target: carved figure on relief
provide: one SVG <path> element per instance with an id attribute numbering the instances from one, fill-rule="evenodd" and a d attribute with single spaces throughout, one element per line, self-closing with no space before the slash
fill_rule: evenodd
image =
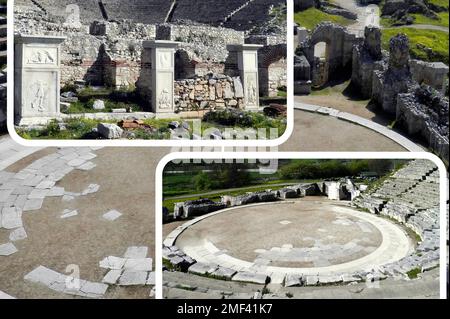
<path id="1" fill-rule="evenodd" d="M 44 103 L 46 98 L 47 93 L 47 89 L 45 85 L 42 81 L 38 81 L 32 85 L 31 88 L 32 95 L 31 108 L 36 110 L 40 112 L 44 112 L 45 111 L 45 107 Z"/>
<path id="2" fill-rule="evenodd" d="M 162 109 L 167 109 L 171 107 L 171 104 L 169 92 L 167 89 L 163 89 L 160 94 L 159 99 L 159 108 Z"/>
<path id="3" fill-rule="evenodd" d="M 257 91 L 256 86 L 253 80 L 251 79 L 249 79 L 247 87 L 247 94 L 248 102 L 252 104 L 255 104 L 257 101 Z"/>
<path id="4" fill-rule="evenodd" d="M 48 51 L 44 50 L 38 50 L 34 52 L 33 53 L 29 59 L 28 58 L 28 63 L 41 64 L 50 64 L 54 63 L 55 60 L 54 59 Z"/>

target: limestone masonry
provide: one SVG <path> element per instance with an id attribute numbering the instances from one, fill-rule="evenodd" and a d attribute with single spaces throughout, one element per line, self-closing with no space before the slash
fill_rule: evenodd
<path id="1" fill-rule="evenodd" d="M 286 26 L 282 19 L 285 2 L 280 0 L 243 0 L 223 1 L 212 6 L 210 1 L 163 1 L 159 0 L 145 1 L 136 0 L 128 2 L 126 10 L 119 1 L 90 1 L 86 0 L 72 1 L 60 1 L 56 4 L 43 0 L 20 0 L 15 3 L 15 28 L 16 40 L 27 36 L 65 38 L 61 43 L 58 62 L 61 88 L 76 83 L 82 83 L 89 86 L 102 86 L 131 89 L 136 88 L 150 112 L 168 113 L 230 107 L 252 109 L 259 107 L 259 96 L 276 96 L 279 88 L 286 86 Z M 249 62 L 249 55 L 253 49 L 255 66 L 250 70 L 250 64 L 244 65 L 243 61 Z M 168 42 L 173 43 L 171 56 L 163 53 Z M 169 64 L 156 63 L 155 58 L 164 60 L 171 59 Z M 41 114 L 41 118 L 55 117 L 53 113 Z M 170 77 L 164 73 L 170 69 L 174 72 Z M 27 111 L 17 110 L 18 118 Z M 151 48 L 150 42 L 156 43 L 155 49 Z M 248 19 L 250 12 L 253 19 Z M 16 98 L 16 105 L 21 98 Z"/>

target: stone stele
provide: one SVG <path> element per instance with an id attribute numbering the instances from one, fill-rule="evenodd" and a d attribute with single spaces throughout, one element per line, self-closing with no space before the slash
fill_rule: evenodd
<path id="1" fill-rule="evenodd" d="M 262 48 L 262 45 L 248 44 L 242 45 L 229 45 L 227 48 L 231 54 L 236 54 L 240 76 L 243 84 L 244 94 L 244 101 L 245 109 L 250 110 L 254 110 L 259 108 L 259 84 L 258 61 L 258 49 Z"/>
<path id="2" fill-rule="evenodd" d="M 60 112 L 60 67 L 61 63 L 60 52 L 61 51 L 60 44 L 65 41 L 65 37 L 44 36 L 33 36 L 17 35 L 15 38 L 15 107 L 16 123 L 23 124 L 32 124 L 43 118 L 54 118 L 59 116 Z"/>

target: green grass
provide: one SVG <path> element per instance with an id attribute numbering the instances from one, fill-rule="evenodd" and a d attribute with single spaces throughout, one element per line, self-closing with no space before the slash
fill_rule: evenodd
<path id="1" fill-rule="evenodd" d="M 443 62 L 449 65 L 449 36 L 446 32 L 434 30 L 424 30 L 408 28 L 397 28 L 395 29 L 384 29 L 382 33 L 382 44 L 384 49 L 389 50 L 389 40 L 394 36 L 400 33 L 404 33 L 409 37 L 410 43 L 410 51 L 412 58 L 418 59 L 431 62 Z M 433 53 L 430 55 L 420 47 L 417 46 L 420 44 L 432 49 Z"/>
<path id="2" fill-rule="evenodd" d="M 315 8 L 311 8 L 306 10 L 295 13 L 294 17 L 294 21 L 301 26 L 306 28 L 310 30 L 314 29 L 319 23 L 326 21 L 332 22 L 343 26 L 347 26 L 354 23 L 354 20 L 347 19 L 341 16 L 328 14 L 319 10 Z"/>
<path id="3" fill-rule="evenodd" d="M 429 3 L 439 6 L 448 8 L 449 6 L 449 0 L 428 0 Z"/>
<path id="4" fill-rule="evenodd" d="M 70 119 L 66 121 L 66 130 L 60 130 L 57 122 L 55 121 L 50 122 L 45 128 L 41 129 L 22 130 L 22 129 L 17 130 L 18 135 L 25 139 L 82 139 L 86 137 L 92 130 L 92 129 L 98 125 L 99 121 L 92 120 L 86 119 Z"/>
<path id="5" fill-rule="evenodd" d="M 414 23 L 417 24 L 435 25 L 438 26 L 449 27 L 449 12 L 440 12 L 442 13 L 437 13 L 438 19 L 432 19 L 420 14 L 412 14 L 412 15 L 415 19 Z"/>
<path id="6" fill-rule="evenodd" d="M 421 272 L 421 269 L 420 268 L 417 268 L 413 269 L 406 273 L 410 279 L 416 279 Z"/>
<path id="7" fill-rule="evenodd" d="M 284 188 L 284 186 L 275 186 L 271 187 L 270 185 L 263 185 L 265 186 L 244 188 L 239 190 L 233 191 L 225 191 L 216 193 L 211 195 L 199 196 L 200 195 L 185 198 L 181 199 L 177 199 L 169 198 L 163 200 L 163 206 L 169 210 L 169 213 L 173 213 L 174 205 L 175 203 L 188 201 L 201 199 L 203 198 L 207 198 L 213 201 L 219 202 L 221 199 L 221 197 L 226 195 L 233 196 L 243 195 L 249 192 L 255 192 L 264 191 L 268 189 L 274 190 L 278 190 Z"/>
<path id="8" fill-rule="evenodd" d="M 448 28 L 449 26 L 449 13 L 447 12 L 439 12 L 441 13 L 437 13 L 438 19 L 433 19 L 425 16 L 421 14 L 411 14 L 412 17 L 414 17 L 414 24 L 431 25 L 446 27 Z M 382 17 L 380 22 L 383 27 L 387 28 L 391 27 L 395 25 L 395 20 L 393 20 L 389 18 L 384 18 Z"/>

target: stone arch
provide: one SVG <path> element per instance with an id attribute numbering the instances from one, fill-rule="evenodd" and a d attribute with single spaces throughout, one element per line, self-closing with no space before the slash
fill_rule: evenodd
<path id="1" fill-rule="evenodd" d="M 260 96 L 271 96 L 276 95 L 278 86 L 285 86 L 287 81 L 286 76 L 286 66 L 287 48 L 286 44 L 279 44 L 273 45 L 266 46 L 258 51 L 259 70 L 259 74 Z"/>
<path id="2" fill-rule="evenodd" d="M 303 46 L 303 50 L 307 59 L 311 66 L 313 85 L 317 86 L 321 86 L 333 78 L 334 74 L 342 75 L 351 72 L 353 50 L 353 46 L 363 40 L 351 33 L 344 27 L 328 22 L 322 22 L 313 31 L 311 35 Z M 323 41 L 326 46 L 325 59 L 316 59 L 314 52 L 315 46 Z"/>

